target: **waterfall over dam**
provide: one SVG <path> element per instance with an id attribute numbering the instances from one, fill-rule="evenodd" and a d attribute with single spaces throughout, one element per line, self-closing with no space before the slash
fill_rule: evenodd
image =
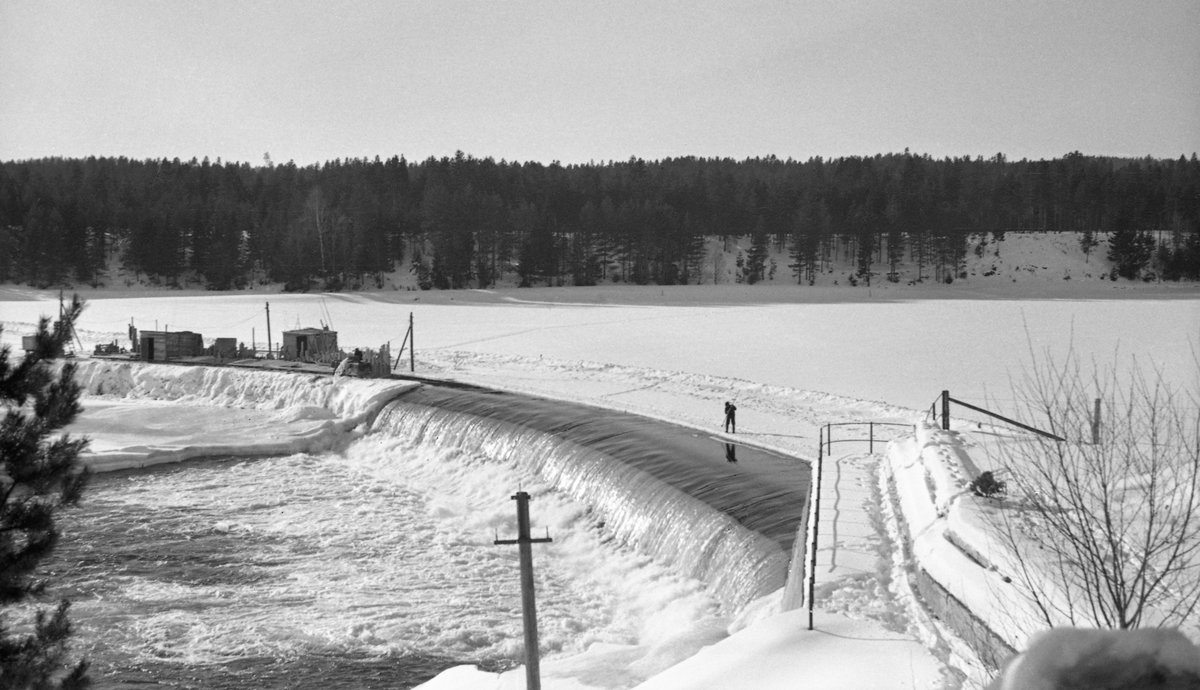
<path id="1" fill-rule="evenodd" d="M 535 532 L 547 525 L 556 541 L 536 550 L 543 653 L 574 654 L 597 644 L 654 646 L 694 622 L 698 631 L 786 584 L 796 583 L 810 467 L 798 459 L 739 444 L 734 438 L 613 411 L 444 382 L 388 379 L 367 380 L 267 371 L 85 360 L 78 362 L 85 414 L 66 431 L 92 438 L 84 462 L 97 473 L 82 504 L 62 517 L 68 534 L 49 568 L 61 573 L 58 590 L 72 599 L 78 646 L 108 683 L 179 682 L 203 675 L 210 687 L 299 687 L 407 687 L 463 662 L 504 669 L 521 655 L 515 550 L 492 546 L 493 530 L 511 537 L 513 492 L 531 490 Z"/>
<path id="2" fill-rule="evenodd" d="M 514 465 L 541 478 L 579 502 L 591 506 L 602 525 L 624 543 L 706 583 L 714 597 L 734 609 L 784 586 L 797 534 L 807 510 L 809 466 L 798 459 L 732 442 L 730 438 L 629 414 L 484 389 L 425 385 L 403 394 L 387 405 L 375 421 L 372 431 L 400 435 L 443 446 L 459 448 Z"/>
<path id="3" fill-rule="evenodd" d="M 69 431 L 94 437 L 84 461 L 95 471 L 110 471 L 212 456 L 264 456 L 323 451 L 369 426 L 373 433 L 478 454 L 536 477 L 592 510 L 603 529 L 624 544 L 706 584 L 715 597 L 733 610 L 784 585 L 792 562 L 792 581 L 798 580 L 803 543 L 792 553 L 806 514 L 810 468 L 804 461 L 736 442 L 733 438 L 630 414 L 447 382 L 351 379 L 273 371 L 84 360 L 76 376 L 87 394 L 86 413 Z"/>

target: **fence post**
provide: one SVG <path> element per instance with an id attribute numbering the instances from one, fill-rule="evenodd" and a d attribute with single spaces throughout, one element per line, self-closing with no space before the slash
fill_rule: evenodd
<path id="1" fill-rule="evenodd" d="M 942 430 L 950 430 L 950 396 L 948 390 L 942 390 Z"/>
<path id="2" fill-rule="evenodd" d="M 873 422 L 869 422 L 869 453 L 873 455 L 873 426 L 874 426 Z"/>
<path id="3" fill-rule="evenodd" d="M 265 303 L 268 339 L 267 358 L 271 359 L 272 347 L 272 342 L 269 307 L 269 302 Z"/>

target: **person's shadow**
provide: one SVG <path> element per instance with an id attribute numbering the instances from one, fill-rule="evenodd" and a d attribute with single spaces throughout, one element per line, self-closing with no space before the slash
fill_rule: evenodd
<path id="1" fill-rule="evenodd" d="M 726 443 L 725 446 L 726 456 L 726 460 L 731 463 L 737 463 L 736 450 L 736 445 L 731 443 Z"/>

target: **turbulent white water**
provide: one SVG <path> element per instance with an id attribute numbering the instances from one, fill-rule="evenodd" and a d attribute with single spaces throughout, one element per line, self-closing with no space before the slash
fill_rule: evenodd
<path id="1" fill-rule="evenodd" d="M 263 679 L 238 667 L 248 662 L 304 668 L 283 676 L 307 676 L 307 687 L 324 687 L 326 679 L 309 667 L 311 657 L 394 659 L 398 675 L 382 677 L 394 686 L 415 680 L 408 660 L 443 659 L 429 668 L 476 660 L 515 660 L 522 650 L 516 549 L 491 544 L 496 535 L 512 536 L 515 519 L 510 495 L 520 486 L 533 494 L 534 529 L 548 528 L 555 542 L 535 548 L 543 654 L 580 652 L 594 642 L 648 644 L 716 615 L 716 606 L 698 581 L 682 578 L 647 557 L 616 545 L 590 516 L 588 510 L 507 464 L 432 443 L 375 433 L 351 444 L 344 452 L 244 461 L 204 461 L 98 476 L 81 510 L 69 514 L 58 566 L 83 640 L 82 651 L 93 659 L 101 680 L 160 678 L 181 673 L 228 676 L 231 683 Z"/>
<path id="2" fill-rule="evenodd" d="M 467 392 L 441 392 L 424 389 L 405 395 L 388 406 L 376 422 L 375 429 L 406 438 L 419 438 L 446 448 L 477 449 L 497 461 L 516 466 L 592 508 L 617 540 L 672 566 L 676 571 L 704 582 L 711 593 L 729 609 L 736 609 L 783 586 L 804 497 L 801 487 L 808 475 L 795 460 L 744 448 L 741 463 L 728 463 L 723 445 L 706 436 L 629 416 L 545 401 Z"/>
<path id="3" fill-rule="evenodd" d="M 59 595 L 71 598 L 82 652 L 92 660 L 98 687 L 121 688 L 157 681 L 188 687 L 407 687 L 459 662 L 511 666 L 523 653 L 517 549 L 492 543 L 515 535 L 515 491 L 531 493 L 534 532 L 548 531 L 554 542 L 534 547 L 542 655 L 577 654 L 596 644 L 652 646 L 719 636 L 739 607 L 782 586 L 808 477 L 795 459 L 743 447 L 737 462 L 730 444 L 693 431 L 635 417 L 505 394 L 380 381 L 364 382 L 264 372 L 89 362 L 80 371 L 91 408 L 72 433 L 96 433 L 106 448 L 88 457 L 97 470 L 118 467 L 111 459 L 150 464 L 186 457 L 211 458 L 99 473 L 80 508 L 65 514 L 64 538 L 52 568 Z M 298 442 L 310 452 L 256 459 L 228 457 Z"/>

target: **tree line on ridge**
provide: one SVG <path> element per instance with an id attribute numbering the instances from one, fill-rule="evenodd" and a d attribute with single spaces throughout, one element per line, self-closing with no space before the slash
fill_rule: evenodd
<path id="1" fill-rule="evenodd" d="M 119 250 L 125 268 L 154 283 L 176 286 L 187 277 L 215 290 L 238 289 L 255 279 L 285 284 L 286 290 L 381 288 L 384 275 L 408 259 L 422 288 L 489 287 L 508 277 L 527 285 L 591 285 L 603 282 L 682 284 L 699 282 L 706 257 L 706 238 L 751 238 L 739 276 L 752 283 L 768 277 L 770 250 L 787 251 L 792 278 L 806 284 L 834 256 L 853 257 L 859 280 L 895 279 L 901 266 L 916 267 L 918 279 L 948 282 L 959 276 L 972 239 L 1023 231 L 1076 232 L 1085 253 L 1096 247 L 1098 234 L 1107 235 L 1113 277 L 1200 280 L 1200 164 L 1195 155 L 1173 159 L 1120 159 L 1072 153 L 1052 160 L 1007 160 L 1003 155 L 938 159 L 905 153 L 799 161 L 771 157 L 740 160 L 691 157 L 568 165 L 497 161 L 463 154 L 411 164 L 402 157 L 337 160 L 318 165 L 262 164 L 116 158 L 46 159 L 0 162 L 0 281 L 40 286 L 102 282 L 108 258 Z"/>

